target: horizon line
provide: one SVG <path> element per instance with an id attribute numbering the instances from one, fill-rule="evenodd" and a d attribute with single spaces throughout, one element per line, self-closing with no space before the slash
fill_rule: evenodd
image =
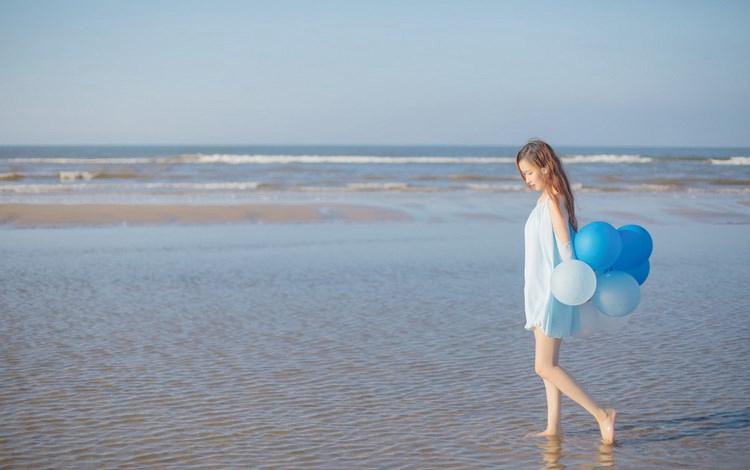
<path id="1" fill-rule="evenodd" d="M 528 140 L 518 144 L 509 144 L 487 143 L 476 144 L 416 143 L 42 143 L 0 143 L 0 147 L 461 147 L 465 148 L 478 147 L 518 147 L 525 144 Z M 603 147 L 632 148 L 710 148 L 715 149 L 750 148 L 750 144 L 740 145 L 722 144 L 718 145 L 692 144 L 586 144 L 554 143 L 552 147 L 580 147 L 584 148 Z"/>

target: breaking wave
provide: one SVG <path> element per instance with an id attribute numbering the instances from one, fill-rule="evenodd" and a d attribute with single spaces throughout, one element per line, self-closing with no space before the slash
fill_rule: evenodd
<path id="1" fill-rule="evenodd" d="M 565 164 L 586 163 L 620 164 L 640 163 L 650 163 L 653 159 L 649 157 L 644 157 L 640 155 L 629 155 L 607 154 L 602 154 L 598 155 L 579 155 L 563 156 L 562 159 Z"/>
<path id="2" fill-rule="evenodd" d="M 733 156 L 726 159 L 710 159 L 711 163 L 717 165 L 736 165 L 743 166 L 750 165 L 750 157 L 744 156 Z"/>
<path id="3" fill-rule="evenodd" d="M 161 164 L 227 164 L 231 165 L 254 164 L 258 165 L 281 164 L 361 164 L 395 165 L 414 164 L 479 165 L 515 163 L 515 157 L 451 157 L 429 156 L 370 156 L 348 155 L 246 155 L 224 154 L 187 154 L 173 157 L 127 158 L 13 158 L 6 160 L 12 163 L 74 165 L 138 165 Z M 639 155 L 613 154 L 599 154 L 597 155 L 571 155 L 562 157 L 563 162 L 574 164 L 580 163 L 613 164 L 650 163 L 652 158 Z M 748 164 L 749 157 L 731 157 L 731 164 Z M 725 160 L 712 160 L 712 162 L 722 162 Z"/>
<path id="4" fill-rule="evenodd" d="M 32 184 L 0 185 L 0 192 L 21 193 L 34 194 L 79 191 L 102 191 L 111 190 L 115 191 L 148 190 L 252 190 L 262 189 L 263 185 L 257 182 L 225 182 L 221 183 L 151 183 L 129 184 L 105 184 L 89 183 L 67 184 Z"/>

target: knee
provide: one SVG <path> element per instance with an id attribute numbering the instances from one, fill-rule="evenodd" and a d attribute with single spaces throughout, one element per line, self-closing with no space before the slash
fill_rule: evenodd
<path id="1" fill-rule="evenodd" d="M 539 362 L 535 363 L 535 371 L 537 375 L 544 379 L 547 379 L 553 367 L 553 366 L 549 364 L 537 363 Z"/>

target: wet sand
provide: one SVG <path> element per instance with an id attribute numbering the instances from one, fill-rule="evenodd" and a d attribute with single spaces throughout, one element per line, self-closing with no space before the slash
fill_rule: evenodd
<path id="1" fill-rule="evenodd" d="M 501 224 L 524 220 L 537 197 L 529 193 L 457 193 L 436 194 L 423 193 L 363 194 L 356 195 L 329 193 L 323 197 L 312 195 L 256 196 L 230 203 L 220 199 L 186 203 L 178 198 L 167 198 L 160 203 L 133 201 L 123 203 L 93 201 L 89 198 L 60 202 L 41 201 L 0 203 L 0 227 L 13 228 L 95 226 L 122 226 L 193 225 L 225 223 L 276 224 L 302 224 L 340 222 L 425 222 L 429 223 L 481 221 Z M 665 193 L 626 193 L 582 192 L 577 195 L 577 210 L 580 227 L 595 220 L 604 220 L 616 226 L 635 223 L 645 226 L 686 223 L 729 224 L 750 224 L 750 194 Z"/>
<path id="2" fill-rule="evenodd" d="M 0 287 L 0 384 L 0 468 L 592 468 L 742 468 L 750 458 L 745 442 L 750 438 L 750 329 L 746 290 L 750 257 L 747 245 L 749 207 L 741 199 L 594 195 L 581 195 L 581 220 L 603 219 L 618 224 L 643 222 L 654 238 L 651 274 L 642 288 L 641 303 L 620 332 L 564 341 L 560 361 L 601 403 L 618 409 L 617 446 L 600 446 L 598 429 L 590 416 L 568 399 L 562 400 L 565 435 L 562 439 L 523 439 L 545 425 L 544 386 L 533 370 L 533 335 L 523 329 L 523 224 L 535 195 L 525 194 L 504 197 L 403 198 L 299 203 L 308 218 L 267 219 L 291 222 L 215 224 L 180 222 L 159 215 L 150 226 L 71 227 L 35 228 L 6 222 L 0 230 Z M 380 207 L 409 217 L 406 222 L 352 222 L 323 215 L 340 208 Z M 701 209 L 697 212 L 674 211 L 674 207 Z"/>
<path id="3" fill-rule="evenodd" d="M 21 227 L 54 227 L 77 226 L 141 225 L 227 223 L 234 222 L 263 223 L 306 223 L 328 221 L 356 222 L 377 221 L 400 221 L 409 220 L 408 216 L 401 212 L 379 207 L 342 204 L 295 204 L 209 205 L 161 204 L 0 204 L 0 224 Z"/>

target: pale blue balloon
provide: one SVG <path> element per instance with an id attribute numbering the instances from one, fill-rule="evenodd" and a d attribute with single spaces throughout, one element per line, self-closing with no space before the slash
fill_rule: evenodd
<path id="1" fill-rule="evenodd" d="M 637 281 L 630 275 L 624 272 L 618 271 L 612 271 L 600 275 L 597 279 L 597 287 L 591 299 L 595 307 L 603 314 L 613 317 L 621 317 L 629 314 L 635 310 L 639 303 L 640 299 L 640 287 Z"/>
<path id="2" fill-rule="evenodd" d="M 596 275 L 589 265 L 579 260 L 572 259 L 564 261 L 556 266 L 553 271 L 551 277 L 551 289 L 554 296 L 562 303 L 567 305 L 576 306 L 587 302 L 595 292 L 597 283 Z"/>

